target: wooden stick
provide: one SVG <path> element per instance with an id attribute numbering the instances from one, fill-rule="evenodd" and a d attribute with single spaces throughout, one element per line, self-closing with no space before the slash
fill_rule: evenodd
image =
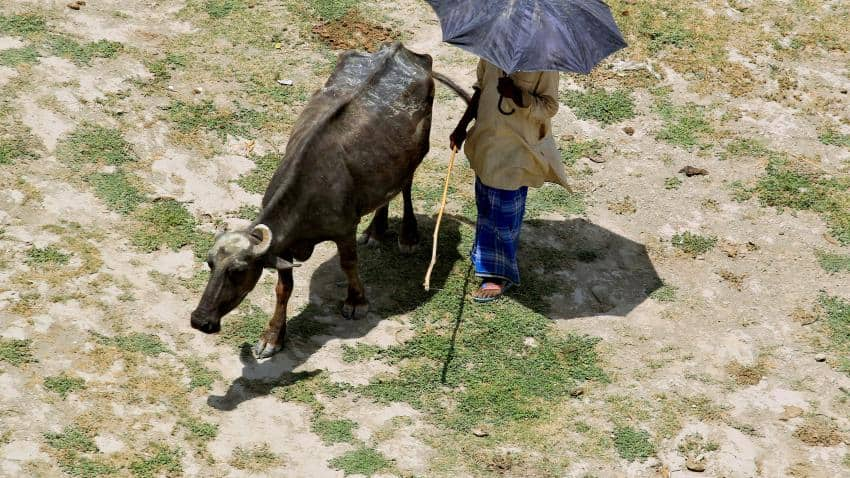
<path id="1" fill-rule="evenodd" d="M 430 291 L 430 281 L 433 270 L 437 261 L 437 254 L 439 231 L 440 226 L 447 200 L 447 196 L 450 179 L 458 148 L 454 147 L 451 154 L 440 207 L 437 220 L 435 227 L 433 239 L 432 259 L 426 274 L 424 285 L 425 291 Z"/>

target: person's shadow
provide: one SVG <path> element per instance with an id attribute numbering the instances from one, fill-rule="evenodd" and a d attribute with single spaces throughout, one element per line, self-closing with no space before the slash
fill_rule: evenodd
<path id="1" fill-rule="evenodd" d="M 432 300 L 448 280 L 463 280 L 463 289 L 445 308 L 456 310 L 452 343 L 459 333 L 464 307 L 475 307 L 468 296 L 473 271 L 468 258 L 475 226 L 471 219 L 460 216 L 445 216 L 441 227 L 438 260 L 431 281 L 431 292 L 425 291 L 422 285 L 431 254 L 430 233 L 435 225 L 432 218 L 418 217 L 424 240 L 415 254 L 402 256 L 395 245 L 395 234 L 389 231 L 386 242 L 377 248 L 361 247 L 359 266 L 371 305 L 369 317 L 361 321 L 344 321 L 339 314 L 339 307 L 345 294 L 346 283 L 336 255 L 314 270 L 310 285 L 310 305 L 288 322 L 287 339 L 284 350 L 266 361 L 258 362 L 250 351 L 251 344 L 244 344 L 240 356 L 243 366 L 243 376 L 233 382 L 224 396 L 210 396 L 207 403 L 216 409 L 231 410 L 244 401 L 271 393 L 277 387 L 289 385 L 318 374 L 320 370 L 292 373 L 333 338 L 351 339 L 365 336 L 386 317 L 410 313 Z M 623 316 L 643 302 L 661 283 L 644 246 L 582 219 L 564 221 L 528 220 L 523 227 L 519 260 L 522 278 L 522 285 L 507 295 L 530 310 L 556 320 L 603 315 Z M 447 364 L 452 360 L 450 351 L 445 360 Z M 391 231 L 398 230 L 398 224 L 392 224 Z"/>

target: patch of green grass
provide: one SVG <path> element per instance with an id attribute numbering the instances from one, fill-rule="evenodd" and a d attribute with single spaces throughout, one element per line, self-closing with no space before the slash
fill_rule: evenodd
<path id="1" fill-rule="evenodd" d="M 217 424 L 206 422 L 200 419 L 190 417 L 179 421 L 179 423 L 186 431 L 190 439 L 194 441 L 204 443 L 217 437 L 219 428 Z"/>
<path id="2" fill-rule="evenodd" d="M 830 175 L 818 170 L 814 170 L 804 162 L 785 157 L 775 157 L 770 160 L 766 169 L 766 173 L 759 181 L 754 189 L 763 205 L 781 209 L 785 208 L 814 211 L 822 215 L 829 226 L 831 234 L 843 245 L 850 245 L 850 176 L 840 176 Z"/>
<path id="3" fill-rule="evenodd" d="M 173 71 L 177 69 L 186 67 L 188 61 L 186 57 L 183 55 L 172 53 L 167 53 L 163 58 L 152 61 L 147 64 L 148 69 L 157 81 L 164 81 L 170 79 Z"/>
<path id="4" fill-rule="evenodd" d="M 69 135 L 60 147 L 58 153 L 61 158 L 73 164 L 90 163 L 105 163 L 111 165 L 119 165 L 137 160 L 131 145 L 125 141 L 118 130 L 91 124 L 87 124 L 79 127 Z"/>
<path id="5" fill-rule="evenodd" d="M 656 450 L 651 441 L 650 436 L 646 431 L 638 430 L 628 426 L 615 427 L 613 441 L 618 454 L 624 459 L 631 461 L 639 460 L 641 461 L 654 455 Z"/>
<path id="6" fill-rule="evenodd" d="M 161 339 L 155 335 L 151 334 L 137 333 L 133 333 L 128 335 L 120 335 L 112 337 L 101 336 L 97 336 L 98 342 L 102 344 L 116 347 L 126 352 L 135 353 L 139 353 L 147 356 L 154 357 L 163 353 L 173 353 Z"/>
<path id="7" fill-rule="evenodd" d="M 31 340 L 24 340 L 0 338 L 0 360 L 16 366 L 26 363 L 32 363 L 36 361 L 31 351 Z"/>
<path id="8" fill-rule="evenodd" d="M 661 287 L 651 292 L 649 296 L 650 298 L 659 302 L 673 302 L 676 300 L 676 296 L 678 289 L 677 287 L 667 284 L 663 284 Z"/>
<path id="9" fill-rule="evenodd" d="M 23 14 L 21 15 L 12 15 L 8 16 L 0 15 L 0 33 L 11 35 L 26 36 L 47 31 L 47 26 L 44 17 L 38 14 Z"/>
<path id="10" fill-rule="evenodd" d="M 145 202 L 145 198 L 139 190 L 129 179 L 127 174 L 122 171 L 118 171 L 113 173 L 98 173 L 90 177 L 91 186 L 93 186 L 95 195 L 99 197 L 106 205 L 111 210 L 124 214 L 129 214 L 135 211 L 139 206 Z"/>
<path id="11" fill-rule="evenodd" d="M 391 467 L 392 463 L 376 450 L 364 447 L 344 454 L 329 461 L 329 464 L 332 468 L 343 471 L 346 476 L 354 474 L 360 474 L 369 477 Z"/>
<path id="12" fill-rule="evenodd" d="M 211 100 L 205 100 L 199 103 L 190 103 L 179 101 L 172 103 L 168 109 L 169 120 L 173 122 L 178 131 L 185 133 L 193 133 L 204 131 L 216 134 L 221 139 L 225 139 L 228 135 L 238 137 L 250 137 L 251 130 L 261 127 L 267 120 L 266 116 L 260 112 L 237 106 L 235 110 L 218 110 Z"/>
<path id="13" fill-rule="evenodd" d="M 255 220 L 259 215 L 260 211 L 261 212 L 259 207 L 254 205 L 242 205 L 236 213 L 236 217 L 246 220 L 251 221 Z M 245 188 L 245 186 L 242 187 Z"/>
<path id="14" fill-rule="evenodd" d="M 262 472 L 275 468 L 282 465 L 283 461 L 280 456 L 271 451 L 268 444 L 264 443 L 250 448 L 237 447 L 233 452 L 230 465 L 237 469 L 255 473 Z"/>
<path id="15" fill-rule="evenodd" d="M 690 103 L 684 106 L 678 106 L 665 99 L 661 99 L 656 106 L 655 110 L 664 121 L 664 128 L 656 134 L 656 139 L 672 144 L 689 148 L 698 145 L 701 138 L 705 135 L 712 132 L 711 126 L 705 118 L 705 112 L 703 107 Z"/>
<path id="16" fill-rule="evenodd" d="M 182 454 L 181 450 L 175 448 L 173 449 L 161 444 L 153 444 L 145 454 L 140 455 L 130 464 L 129 468 L 133 476 L 141 478 L 153 478 L 164 474 L 170 476 L 182 473 L 182 469 L 181 460 Z"/>
<path id="17" fill-rule="evenodd" d="M 563 162 L 569 166 L 574 166 L 578 159 L 585 157 L 598 157 L 600 154 L 604 144 L 598 140 L 594 139 L 589 141 L 570 141 L 560 146 L 561 155 Z"/>
<path id="18" fill-rule="evenodd" d="M 153 252 L 164 246 L 176 251 L 184 246 L 192 243 L 198 239 L 198 234 L 196 230 L 196 221 L 186 208 L 175 200 L 169 199 L 158 201 L 136 211 L 136 217 L 139 222 L 138 226 L 131 236 L 131 243 L 145 252 Z"/>
<path id="19" fill-rule="evenodd" d="M 81 378 L 70 377 L 64 374 L 45 378 L 42 385 L 48 390 L 58 394 L 62 397 L 63 400 L 71 393 L 82 390 L 86 388 L 85 380 Z"/>
<path id="20" fill-rule="evenodd" d="M 822 133 L 819 137 L 819 139 L 823 144 L 828 145 L 846 147 L 850 148 L 850 134 L 841 134 L 834 130 L 828 129 Z"/>
<path id="21" fill-rule="evenodd" d="M 60 451 L 66 450 L 87 453 L 97 452 L 97 448 L 90 435 L 78 427 L 70 425 L 65 427 L 61 433 L 45 433 L 44 437 L 47 443 L 50 447 Z"/>
<path id="22" fill-rule="evenodd" d="M 717 238 L 714 236 L 703 236 L 687 231 L 683 233 L 674 235 L 672 239 L 673 246 L 687 253 L 695 256 L 697 255 L 706 253 L 715 247 L 717 243 Z"/>
<path id="23" fill-rule="evenodd" d="M 547 184 L 542 187 L 533 189 L 529 191 L 526 207 L 527 217 L 533 219 L 547 213 L 557 213 L 564 216 L 581 215 L 586 212 L 586 205 L 584 197 L 581 193 L 568 191 L 559 185 Z"/>
<path id="24" fill-rule="evenodd" d="M 266 190 L 270 182 L 282 159 L 278 154 L 268 154 L 266 155 L 252 158 L 256 166 L 255 168 L 244 175 L 237 180 L 237 184 L 244 189 L 249 192 L 257 194 L 263 194 Z"/>
<path id="25" fill-rule="evenodd" d="M 216 381 L 222 379 L 221 373 L 215 370 L 212 370 L 204 366 L 200 360 L 193 358 L 188 358 L 184 360 L 184 364 L 186 367 L 190 378 L 189 387 L 190 390 L 194 390 L 199 388 L 203 390 L 208 391 Z"/>
<path id="26" fill-rule="evenodd" d="M 823 312 L 828 333 L 833 343 L 833 346 L 839 357 L 841 357 L 839 367 L 841 371 L 850 375 L 850 301 L 838 297 L 830 296 L 823 294 L 819 299 L 819 306 Z"/>
<path id="27" fill-rule="evenodd" d="M 26 263 L 32 266 L 39 266 L 52 265 L 56 266 L 63 265 L 67 265 L 70 261 L 71 256 L 61 251 L 54 246 L 47 246 L 43 248 L 33 247 L 28 250 L 27 253 Z"/>
<path id="28" fill-rule="evenodd" d="M 716 443 L 705 439 L 700 433 L 694 433 L 685 437 L 678 447 L 679 452 L 686 456 L 697 457 L 703 454 L 713 452 L 719 450 L 720 446 Z"/>
<path id="29" fill-rule="evenodd" d="M 0 65 L 4 66 L 15 67 L 23 64 L 30 65 L 36 63 L 41 55 L 39 53 L 37 49 L 31 46 L 12 49 L 0 50 Z"/>
<path id="30" fill-rule="evenodd" d="M 575 91 L 568 91 L 562 94 L 561 100 L 570 107 L 579 119 L 586 120 L 591 119 L 597 121 L 604 127 L 635 117 L 634 104 L 630 91 L 616 90 L 610 93 L 602 89 L 591 89 L 585 92 Z"/>
<path id="31" fill-rule="evenodd" d="M 763 143 L 757 140 L 749 138 L 739 138 L 726 145 L 723 152 L 720 156 L 720 159 L 724 160 L 736 158 L 744 156 L 747 157 L 760 157 L 772 154 L 770 150 L 766 148 Z"/>
<path id="32" fill-rule="evenodd" d="M 745 202 L 752 198 L 755 193 L 755 189 L 746 186 L 743 182 L 739 181 L 733 181 L 729 186 L 731 190 L 732 195 L 732 199 L 737 202 Z"/>
<path id="33" fill-rule="evenodd" d="M 247 4 L 242 0 L 207 0 L 204 6 L 206 13 L 212 18 L 218 19 L 226 17 L 235 11 L 245 9 Z"/>
<path id="34" fill-rule="evenodd" d="M 80 455 L 75 452 L 71 452 L 62 455 L 59 459 L 59 466 L 64 472 L 73 477 L 86 478 L 95 478 L 101 476 L 107 476 L 117 474 L 119 470 L 108 464 Z"/>
<path id="35" fill-rule="evenodd" d="M 816 251 L 816 256 L 821 267 L 826 271 L 831 273 L 850 272 L 850 255 L 831 253 L 824 251 Z"/>
<path id="36" fill-rule="evenodd" d="M 331 445 L 337 443 L 352 443 L 356 440 L 352 431 L 359 426 L 357 423 L 347 419 L 335 420 L 330 420 L 319 416 L 314 419 L 311 426 L 312 432 L 318 435 L 326 445 Z"/>
<path id="37" fill-rule="evenodd" d="M 340 19 L 350 11 L 361 3 L 361 0 L 307 0 L 307 4 L 317 16 L 326 21 L 330 21 Z"/>
<path id="38" fill-rule="evenodd" d="M 18 138 L 4 138 L 0 140 L 0 165 L 6 165 L 11 164 L 20 159 L 34 159 L 37 157 L 29 148 L 26 142 Z"/>
<path id="39" fill-rule="evenodd" d="M 210 271 L 207 269 L 198 269 L 190 279 L 179 279 L 182 285 L 191 291 L 198 293 L 204 290 L 210 277 Z"/>
<path id="40" fill-rule="evenodd" d="M 347 363 L 353 363 L 371 360 L 381 353 L 382 348 L 374 345 L 359 343 L 357 343 L 353 346 L 346 344 L 342 345 L 342 360 Z"/>
<path id="41" fill-rule="evenodd" d="M 62 36 L 56 36 L 52 39 L 50 47 L 53 54 L 70 60 L 78 65 L 85 66 L 89 65 L 94 58 L 114 58 L 124 49 L 121 43 L 105 40 L 81 44 L 70 38 Z"/>
<path id="42" fill-rule="evenodd" d="M 270 318 L 260 307 L 244 301 L 239 308 L 239 313 L 230 315 L 226 317 L 222 320 L 222 329 L 218 339 L 222 342 L 239 348 L 246 344 L 252 345 L 258 341 L 260 336 L 265 330 Z"/>
<path id="43" fill-rule="evenodd" d="M 670 177 L 665 179 L 664 185 L 665 189 L 670 190 L 678 190 L 682 186 L 683 182 L 680 178 L 676 177 Z"/>

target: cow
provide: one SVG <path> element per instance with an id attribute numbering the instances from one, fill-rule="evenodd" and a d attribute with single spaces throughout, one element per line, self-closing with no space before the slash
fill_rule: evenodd
<path id="1" fill-rule="evenodd" d="M 222 318 L 238 306 L 257 283 L 265 267 L 277 270 L 275 312 L 254 350 L 257 358 L 267 358 L 281 350 L 285 337 L 287 304 L 293 289 L 293 260 L 307 261 L 318 243 L 332 240 L 337 246 L 341 267 L 348 279 L 348 292 L 341 313 L 347 319 L 361 319 L 368 313 L 368 303 L 357 267 L 357 226 L 363 216 L 375 211 L 375 216 L 359 242 L 373 244 L 381 240 L 387 228 L 388 202 L 402 192 L 404 207 L 399 246 L 403 253 L 412 250 L 420 240 L 410 192 L 414 173 L 428 152 L 436 78 L 469 103 L 468 93 L 444 76 L 432 71 L 432 59 L 429 55 L 415 54 L 397 41 L 372 54 L 352 51 L 341 54 L 336 68 L 322 89 L 313 95 L 294 126 L 284 156 L 265 193 L 258 217 L 246 230 L 218 233 L 207 257 L 211 274 L 198 306 L 191 314 L 191 327 L 208 334 L 220 331 Z"/>

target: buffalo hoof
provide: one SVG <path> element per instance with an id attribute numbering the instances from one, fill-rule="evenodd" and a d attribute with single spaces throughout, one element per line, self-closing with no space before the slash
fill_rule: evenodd
<path id="1" fill-rule="evenodd" d="M 342 309 L 342 313 L 343 317 L 347 320 L 361 320 L 367 318 L 369 306 L 368 303 L 358 304 L 353 304 L 345 303 Z"/>
<path id="2" fill-rule="evenodd" d="M 409 244 L 405 244 L 399 241 L 398 246 L 400 253 L 406 255 L 410 255 L 416 252 L 418 249 L 419 244 L 417 243 Z"/>
<path id="3" fill-rule="evenodd" d="M 254 353 L 257 359 L 265 359 L 271 357 L 277 353 L 282 350 L 282 346 L 273 344 L 261 339 L 254 348 Z"/>
<path id="4" fill-rule="evenodd" d="M 367 232 L 361 235 L 358 239 L 358 244 L 363 245 L 370 247 L 376 247 L 380 246 L 381 242 L 380 238 L 377 237 Z"/>

